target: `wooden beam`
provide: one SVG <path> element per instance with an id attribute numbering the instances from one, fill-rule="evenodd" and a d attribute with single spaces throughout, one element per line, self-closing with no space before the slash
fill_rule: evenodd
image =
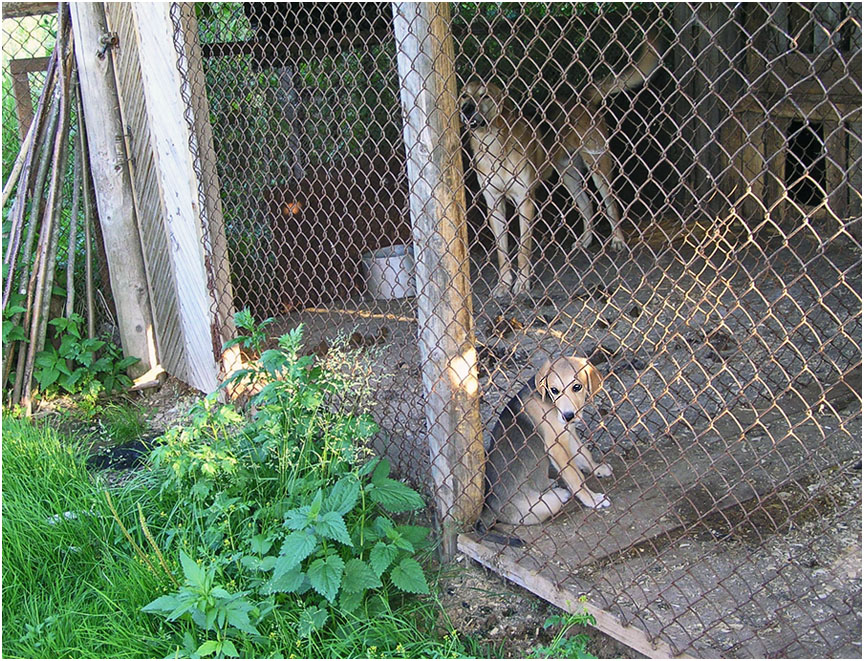
<path id="1" fill-rule="evenodd" d="M 218 297 L 232 298 L 230 282 L 224 283 L 215 291 L 211 291 L 208 267 L 219 266 L 228 274 L 227 259 L 223 248 L 219 265 L 212 265 L 206 250 L 205 229 L 218 228 L 222 233 L 220 245 L 225 245 L 221 217 L 214 221 L 211 209 L 200 207 L 199 192 L 205 172 L 196 171 L 195 155 L 190 151 L 190 143 L 198 144 L 199 152 L 208 147 L 192 136 L 193 127 L 184 119 L 190 109 L 182 94 L 183 81 L 176 65 L 177 57 L 174 42 L 174 28 L 168 3 L 133 3 L 132 9 L 139 48 L 138 54 L 156 176 L 163 206 L 164 231 L 169 238 L 169 248 L 173 281 L 157 285 L 175 287 L 187 376 L 190 385 L 208 393 L 216 390 L 220 381 L 221 345 L 228 337 L 212 334 L 223 323 L 214 312 L 220 310 Z"/>
<path id="2" fill-rule="evenodd" d="M 419 345 L 434 493 L 442 526 L 443 555 L 448 558 L 456 552 L 456 534 L 461 527 L 473 525 L 482 509 L 484 484 L 482 432 L 479 413 L 479 391 L 473 321 L 463 178 L 452 36 L 449 31 L 450 9 L 446 3 L 401 3 L 393 3 L 394 27 L 404 124 L 403 129 L 410 193 L 409 203 L 414 245 Z"/>
<path id="3" fill-rule="evenodd" d="M 48 14 L 56 14 L 58 3 L 54 2 L 2 2 L 2 16 L 4 19 L 9 18 L 20 18 L 30 16 Z"/>
<path id="4" fill-rule="evenodd" d="M 13 95 L 16 106 L 16 115 L 18 120 L 19 136 L 23 141 L 29 129 L 33 116 L 33 103 L 28 73 L 43 72 L 47 69 L 50 58 L 46 57 L 38 58 L 24 58 L 9 61 L 9 72 L 13 81 Z"/>
<path id="5" fill-rule="evenodd" d="M 112 292 L 118 315 L 118 324 L 124 355 L 139 357 L 141 361 L 129 369 L 130 377 L 136 378 L 158 364 L 153 324 L 144 265 L 124 142 L 124 130 L 120 116 L 112 57 L 101 59 L 96 55 L 102 48 L 100 37 L 107 32 L 103 4 L 96 2 L 70 3 L 70 8 L 84 117 L 87 129 L 90 161 Z"/>
<path id="6" fill-rule="evenodd" d="M 596 628 L 649 658 L 693 658 L 687 655 L 678 653 L 667 643 L 660 639 L 649 640 L 648 636 L 640 628 L 622 625 L 618 619 L 609 612 L 580 595 L 558 586 L 540 573 L 527 569 L 503 553 L 498 553 L 465 535 L 458 535 L 458 550 L 497 573 L 512 581 L 567 612 L 574 614 L 586 611 L 596 619 Z"/>

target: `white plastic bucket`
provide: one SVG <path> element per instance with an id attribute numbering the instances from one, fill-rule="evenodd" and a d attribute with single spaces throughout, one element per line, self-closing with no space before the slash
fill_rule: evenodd
<path id="1" fill-rule="evenodd" d="M 363 262 L 367 278 L 367 288 L 371 296 L 376 299 L 398 299 L 415 295 L 414 278 L 414 261 L 412 248 L 401 244 L 382 248 L 363 256 Z"/>

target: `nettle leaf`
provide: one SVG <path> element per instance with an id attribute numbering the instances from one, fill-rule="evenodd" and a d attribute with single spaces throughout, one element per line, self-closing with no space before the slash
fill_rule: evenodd
<path id="1" fill-rule="evenodd" d="M 340 594 L 339 605 L 340 610 L 344 613 L 350 613 L 356 610 L 362 603 L 366 595 L 366 591 L 354 592 L 347 592 L 343 590 Z"/>
<path id="2" fill-rule="evenodd" d="M 395 480 L 384 478 L 376 482 L 373 476 L 373 485 L 369 492 L 371 499 L 379 504 L 386 510 L 394 513 L 414 510 L 422 508 L 424 504 L 422 497 L 415 491 L 409 487 Z"/>
<path id="3" fill-rule="evenodd" d="M 341 558 L 335 554 L 330 554 L 324 558 L 320 558 L 312 562 L 307 569 L 307 575 L 313 589 L 332 603 L 336 596 L 342 581 L 345 564 Z"/>
<path id="4" fill-rule="evenodd" d="M 398 549 L 388 544 L 381 542 L 377 542 L 370 552 L 370 564 L 373 570 L 380 576 L 391 564 L 395 559 L 399 551 Z"/>
<path id="5" fill-rule="evenodd" d="M 406 592 L 417 594 L 429 594 L 429 589 L 422 568 L 418 562 L 412 558 L 406 557 L 391 571 L 390 578 L 395 586 Z"/>
<path id="6" fill-rule="evenodd" d="M 323 491 L 319 488 L 316 493 L 310 506 L 309 513 L 309 520 L 310 522 L 317 519 L 323 505 Z"/>
<path id="7" fill-rule="evenodd" d="M 312 633 L 322 628 L 328 619 L 328 614 L 326 610 L 315 606 L 308 606 L 301 612 L 298 623 L 298 634 L 301 639 L 307 637 Z"/>
<path id="8" fill-rule="evenodd" d="M 280 550 L 280 557 L 276 564 L 275 576 L 279 574 L 280 563 L 285 560 L 284 570 L 298 565 L 310 555 L 314 550 L 317 544 L 317 537 L 313 534 L 307 531 L 296 531 L 287 536 Z"/>
<path id="9" fill-rule="evenodd" d="M 141 608 L 142 612 L 148 612 L 164 614 L 168 614 L 174 611 L 181 603 L 176 595 L 165 595 L 154 600 Z"/>
<path id="10" fill-rule="evenodd" d="M 377 486 L 383 482 L 388 477 L 390 470 L 390 464 L 387 458 L 381 458 L 375 467 L 372 476 L 372 483 Z"/>
<path id="11" fill-rule="evenodd" d="M 302 507 L 290 510 L 285 512 L 283 525 L 292 530 L 301 530 L 307 527 L 313 517 L 310 516 L 311 506 L 302 506 Z"/>
<path id="12" fill-rule="evenodd" d="M 342 589 L 343 593 L 361 593 L 367 589 L 373 589 L 383 586 L 378 574 L 372 570 L 366 562 L 356 558 L 351 558 L 345 565 Z"/>
<path id="13" fill-rule="evenodd" d="M 251 624 L 248 613 L 253 608 L 252 604 L 245 601 L 235 601 L 226 608 L 227 623 L 240 631 L 254 635 L 259 635 L 257 629 Z"/>
<path id="14" fill-rule="evenodd" d="M 264 555 L 268 552 L 272 545 L 272 541 L 265 534 L 259 534 L 251 538 L 250 543 L 250 547 L 253 553 L 260 555 Z"/>
<path id="15" fill-rule="evenodd" d="M 348 546 L 354 547 L 343 518 L 338 512 L 329 512 L 320 516 L 316 524 L 315 530 L 319 535 L 342 543 Z"/>
<path id="16" fill-rule="evenodd" d="M 411 525 L 401 525 L 396 527 L 396 529 L 404 539 L 411 543 L 416 548 L 423 546 L 429 534 L 430 530 L 428 527 Z"/>
<path id="17" fill-rule="evenodd" d="M 379 457 L 372 457 L 367 463 L 362 466 L 358 472 L 359 477 L 364 477 L 370 474 L 377 466 L 380 461 Z"/>
<path id="18" fill-rule="evenodd" d="M 281 592 L 289 593 L 298 592 L 303 586 L 306 576 L 298 566 L 282 573 L 277 577 L 274 573 L 274 577 L 264 583 L 259 590 L 260 593 L 266 595 Z"/>
<path id="19" fill-rule="evenodd" d="M 324 509 L 329 512 L 335 512 L 343 516 L 353 509 L 359 497 L 360 489 L 360 484 L 358 479 L 353 475 L 347 475 L 339 480 L 332 488 L 324 503 Z"/>
<path id="20" fill-rule="evenodd" d="M 224 656 L 229 657 L 236 658 L 240 656 L 234 644 L 231 640 L 223 640 L 221 651 Z"/>

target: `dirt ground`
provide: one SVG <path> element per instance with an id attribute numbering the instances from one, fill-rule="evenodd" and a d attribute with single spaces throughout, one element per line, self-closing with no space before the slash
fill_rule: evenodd
<path id="1" fill-rule="evenodd" d="M 648 238 L 627 260 L 602 254 L 554 255 L 538 266 L 538 283 L 528 298 L 505 305 L 487 295 L 496 274 L 486 255 L 475 255 L 474 311 L 481 384 L 481 415 L 487 435 L 497 411 L 548 356 L 563 353 L 591 354 L 605 378 L 603 391 L 586 413 L 595 431 L 590 441 L 617 469 L 608 491 L 618 506 L 595 520 L 571 506 L 551 525 L 525 534 L 531 551 L 517 557 L 534 567 L 596 588 L 607 608 L 620 608 L 641 627 L 685 644 L 692 636 L 703 642 L 689 653 L 753 656 L 858 655 L 861 623 L 861 494 L 860 250 L 837 244 L 823 246 L 810 235 L 746 237 L 727 227 L 720 233 L 688 236 L 671 250 L 668 241 Z M 390 458 L 395 472 L 429 493 L 429 469 L 414 300 L 358 301 L 293 312 L 267 330 L 275 336 L 303 322 L 307 351 L 325 351 L 338 333 L 355 338 L 374 353 L 376 417 L 381 428 L 374 449 Z M 465 635 L 502 646 L 502 654 L 518 658 L 551 636 L 541 628 L 550 606 L 463 557 L 452 574 L 446 572 L 441 595 L 453 627 Z M 140 402 L 154 411 L 150 426 L 162 430 L 186 411 L 198 394 L 171 379 L 162 388 L 141 395 Z M 600 657 L 633 657 L 635 652 L 598 633 L 592 651 Z"/>

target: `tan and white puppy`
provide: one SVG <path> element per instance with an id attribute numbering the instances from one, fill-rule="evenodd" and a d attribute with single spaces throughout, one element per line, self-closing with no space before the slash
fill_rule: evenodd
<path id="1" fill-rule="evenodd" d="M 611 476 L 612 470 L 608 464 L 596 462 L 584 443 L 578 427 L 574 422 L 580 420 L 586 401 L 602 387 L 602 376 L 584 357 L 560 357 L 543 365 L 532 380 L 505 406 L 494 427 L 486 461 L 486 493 L 481 523 L 487 530 L 497 522 L 528 525 L 540 523 L 555 515 L 573 495 L 589 508 L 606 508 L 611 504 L 607 497 L 588 488 L 581 471 L 601 477 Z M 567 488 L 557 485 L 559 478 Z"/>

